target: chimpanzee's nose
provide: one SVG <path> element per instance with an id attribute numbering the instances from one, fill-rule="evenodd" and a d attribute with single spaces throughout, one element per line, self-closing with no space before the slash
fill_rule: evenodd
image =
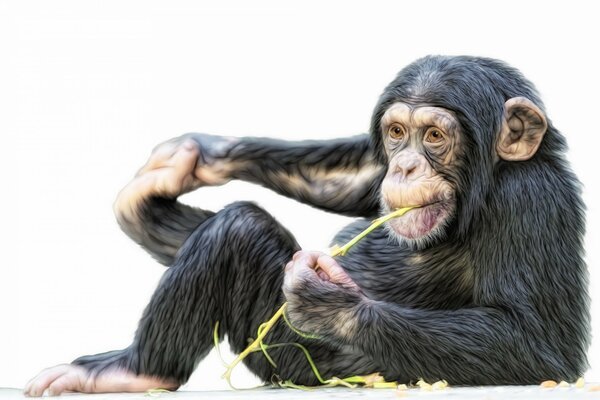
<path id="1" fill-rule="evenodd" d="M 401 160 L 399 160 L 396 166 L 396 172 L 400 174 L 403 180 L 410 179 L 418 172 L 421 161 L 417 157 L 411 156 L 412 157 L 407 157 Z"/>

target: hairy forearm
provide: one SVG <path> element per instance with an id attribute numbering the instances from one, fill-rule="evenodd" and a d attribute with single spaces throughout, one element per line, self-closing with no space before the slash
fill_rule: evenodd
<path id="1" fill-rule="evenodd" d="M 378 164 L 367 134 L 354 137 L 320 141 L 287 142 L 282 140 L 259 138 L 242 138 L 232 146 L 227 155 L 229 163 L 232 167 L 231 177 L 259 184 L 284 195 L 325 210 L 347 215 L 370 217 L 377 214 L 379 207 L 378 197 L 379 187 L 385 171 L 382 165 Z"/>
<path id="2" fill-rule="evenodd" d="M 366 301 L 357 314 L 356 329 L 354 344 L 378 360 L 384 374 L 391 377 L 424 378 L 431 381 L 444 379 L 453 384 L 532 384 L 548 379 L 566 380 L 576 378 L 558 353 L 551 350 L 552 344 L 546 342 L 546 336 L 538 321 L 525 319 L 499 309 L 483 307 L 455 310 L 420 310 L 400 307 L 391 303 Z"/>

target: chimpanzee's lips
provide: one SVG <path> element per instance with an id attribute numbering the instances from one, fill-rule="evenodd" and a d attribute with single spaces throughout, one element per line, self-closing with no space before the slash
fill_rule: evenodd
<path id="1" fill-rule="evenodd" d="M 419 205 L 413 205 L 411 210 L 407 211 L 405 215 L 412 212 L 421 210 L 421 211 L 426 208 L 438 205 L 442 205 L 449 202 L 448 200 L 435 200 L 437 201 L 433 201 Z M 401 208 L 403 207 L 399 207 L 397 208 Z"/>
<path id="2" fill-rule="evenodd" d="M 415 209 L 430 207 L 438 204 L 442 204 L 448 201 L 446 200 L 436 200 L 438 201 L 434 201 L 427 203 L 421 205 L 416 207 Z"/>
<path id="3" fill-rule="evenodd" d="M 427 235 L 442 223 L 450 214 L 450 210 L 452 207 L 452 202 L 445 199 L 443 200 L 438 200 L 426 203 L 415 208 L 409 211 L 401 217 L 392 219 L 388 223 L 391 228 L 397 233 L 403 237 L 409 239 L 418 239 Z"/>

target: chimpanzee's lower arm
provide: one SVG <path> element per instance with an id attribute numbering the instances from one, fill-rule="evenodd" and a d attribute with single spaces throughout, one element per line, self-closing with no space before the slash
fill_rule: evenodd
<path id="1" fill-rule="evenodd" d="M 454 310 L 427 310 L 407 308 L 388 303 L 368 301 L 360 307 L 357 317 L 354 344 L 373 357 L 381 367 L 381 372 L 390 379 L 414 379 L 420 376 L 429 382 L 445 379 L 455 385 L 516 384 L 529 384 L 550 379 L 558 381 L 575 381 L 586 369 L 580 360 L 585 359 L 585 354 L 579 354 L 577 347 L 573 347 L 572 354 L 562 354 L 554 341 L 561 341 L 557 325 L 541 320 L 532 310 L 516 307 L 512 310 L 489 307 L 477 307 Z"/>
<path id="2" fill-rule="evenodd" d="M 244 138 L 234 145 L 228 155 L 235 166 L 232 170 L 232 177 L 262 185 L 278 193 L 324 210 L 349 216 L 370 217 L 376 216 L 379 209 L 379 186 L 385 172 L 384 166 L 378 163 L 367 134 L 347 138 L 321 141 L 288 142 L 281 140 L 258 138 Z"/>

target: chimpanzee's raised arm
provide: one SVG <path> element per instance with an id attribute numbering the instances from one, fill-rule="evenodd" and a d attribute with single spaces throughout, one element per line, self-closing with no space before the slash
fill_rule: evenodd
<path id="1" fill-rule="evenodd" d="M 163 143 L 156 147 L 145 166 L 141 168 L 135 178 L 119 193 L 114 208 L 117 219 L 124 232 L 162 263 L 166 265 L 170 264 L 179 248 L 195 228 L 214 213 L 182 204 L 176 200 L 178 196 L 204 186 L 222 185 L 232 179 L 240 179 L 259 184 L 286 196 L 325 210 L 352 216 L 375 216 L 378 209 L 378 189 L 385 172 L 384 167 L 378 164 L 367 135 L 332 140 L 291 142 L 264 138 L 234 138 L 200 134 L 187 134 Z"/>
<path id="2" fill-rule="evenodd" d="M 235 166 L 232 172 L 232 177 L 262 185 L 278 193 L 324 210 L 350 216 L 371 217 L 377 214 L 379 207 L 378 189 L 385 172 L 384 166 L 377 162 L 367 134 L 346 138 L 329 140 L 292 142 L 262 138 L 243 138 L 233 145 L 227 156 Z"/>

